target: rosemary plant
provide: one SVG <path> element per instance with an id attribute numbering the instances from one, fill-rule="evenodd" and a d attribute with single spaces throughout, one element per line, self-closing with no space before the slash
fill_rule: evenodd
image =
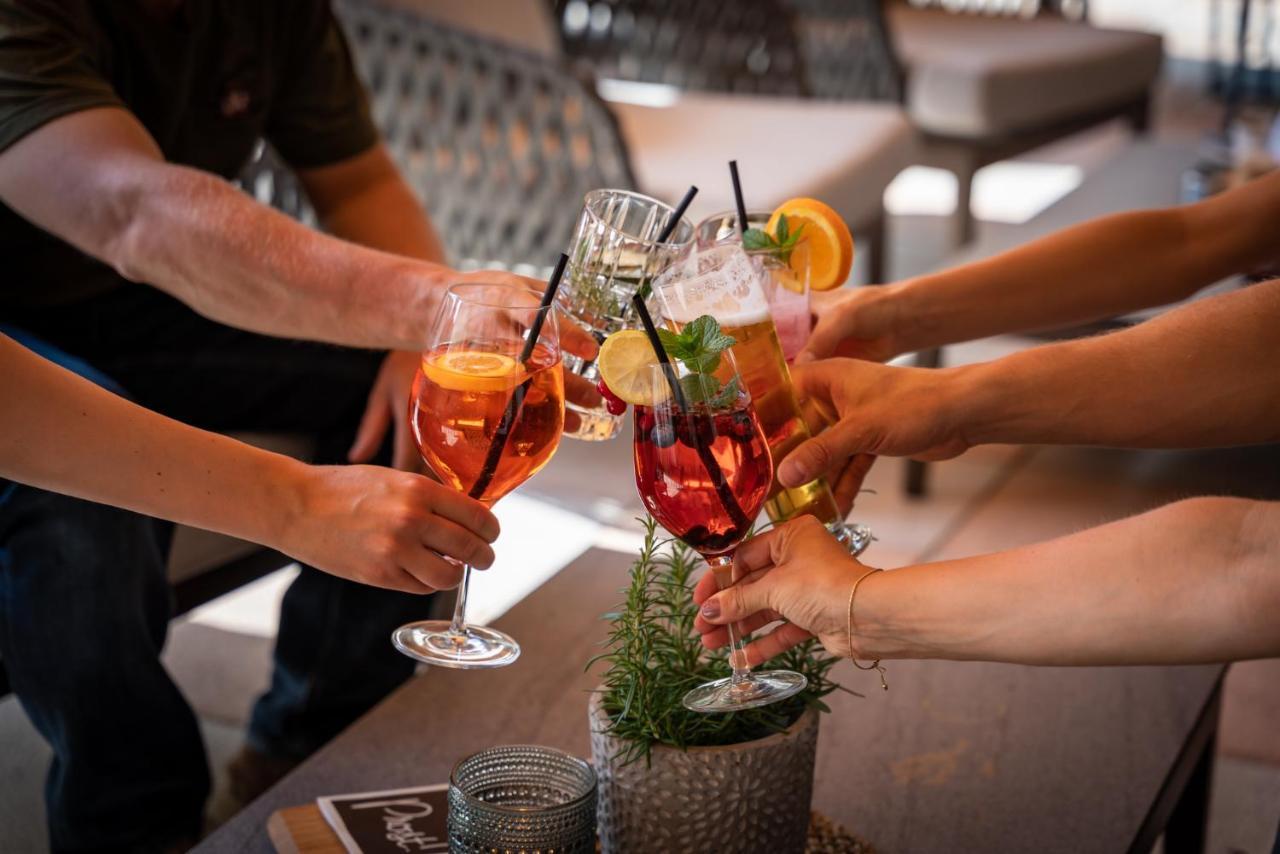
<path id="1" fill-rule="evenodd" d="M 693 577 L 702 559 L 679 540 L 660 539 L 655 521 L 645 518 L 645 543 L 632 567 L 625 599 L 617 611 L 604 615 L 613 624 L 603 652 L 587 665 L 604 662 L 602 707 L 612 721 L 607 731 L 624 743 L 620 758 L 626 764 L 648 756 L 655 745 L 683 748 L 745 743 L 785 729 L 795 722 L 807 708 L 830 711 L 822 698 L 841 687 L 827 677 L 837 660 L 829 656 L 812 640 L 775 658 L 776 665 L 805 675 L 809 687 L 792 698 L 764 707 L 722 715 L 705 715 L 686 710 L 681 703 L 684 694 L 699 684 L 731 674 L 726 649 L 708 655 L 693 629 L 697 610 L 692 597 Z"/>

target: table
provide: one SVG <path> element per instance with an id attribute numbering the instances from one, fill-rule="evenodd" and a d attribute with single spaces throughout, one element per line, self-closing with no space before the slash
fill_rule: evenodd
<path id="1" fill-rule="evenodd" d="M 875 844 L 880 852 L 1099 851 L 1147 852 L 1171 816 L 1189 847 L 1167 844 L 1166 851 L 1193 850 L 1205 792 L 1222 675 L 1221 666 L 1059 669 L 973 663 L 892 662 L 890 692 L 880 692 L 872 674 L 856 672 L 846 661 L 834 671 L 839 681 L 866 694 L 865 700 L 837 693 L 822 724 L 814 807 Z M 499 743 L 537 742 L 589 757 L 585 693 L 597 682 L 583 667 L 607 632 L 600 616 L 618 602 L 630 556 L 592 548 L 497 622 L 524 646 L 519 662 L 495 672 L 430 671 L 411 680 L 200 845 L 196 852 L 271 852 L 265 825 L 272 812 L 326 795 L 446 781 L 453 762 L 474 751 Z"/>

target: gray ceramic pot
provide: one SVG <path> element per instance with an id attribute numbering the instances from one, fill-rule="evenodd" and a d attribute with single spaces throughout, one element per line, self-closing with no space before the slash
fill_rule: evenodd
<path id="1" fill-rule="evenodd" d="M 810 811 L 818 731 L 818 714 L 810 709 L 787 731 L 755 741 L 727 746 L 691 748 L 686 751 L 665 747 L 654 748 L 649 766 L 643 759 L 626 766 L 612 760 L 623 744 L 603 731 L 609 723 L 596 691 L 589 706 L 593 760 L 599 781 L 598 824 L 603 854 L 643 854 L 649 852 L 700 854 L 803 854 Z"/>

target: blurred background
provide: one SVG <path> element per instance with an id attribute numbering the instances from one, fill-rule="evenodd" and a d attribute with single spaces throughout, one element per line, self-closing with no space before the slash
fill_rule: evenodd
<path id="1" fill-rule="evenodd" d="M 725 161 L 739 160 L 748 208 L 769 209 L 796 195 L 821 198 L 839 211 L 854 231 L 859 253 L 850 286 L 888 282 L 989 255 L 1084 219 L 1120 210 L 1188 202 L 1267 171 L 1280 159 L 1280 39 L 1276 3 L 1217 0 L 1015 0 L 885 3 L 850 0 L 755 0 L 735 3 L 579 0 L 340 0 L 337 4 L 390 148 L 431 212 L 456 264 L 542 273 L 565 244 L 585 188 L 626 185 L 673 203 L 692 182 L 701 188 L 691 219 L 733 206 Z M 1073 531 L 1196 493 L 1280 498 L 1280 454 L 1271 448 L 1185 453 L 982 447 L 955 461 L 925 467 L 881 459 L 854 513 L 879 536 L 867 557 L 876 566 L 894 566 L 1003 548 Z M 201 716 L 215 774 L 238 747 L 251 700 L 266 684 L 279 599 L 293 572 L 276 556 L 184 529 L 171 568 L 181 617 L 172 626 L 165 662 Z M 472 618 L 491 621 L 590 546 L 634 550 L 639 503 L 629 480 L 581 477 L 629 452 L 628 438 L 608 443 L 565 442 L 547 470 L 497 508 L 504 532 L 497 565 L 476 582 Z M 1269 852 L 1280 802 L 1280 661 L 1237 664 L 1228 677 L 1219 736 L 1209 851 Z M 46 851 L 41 790 L 48 753 L 11 695 L 0 700 L 0 850 Z M 245 189 L 306 220 L 306 201 L 267 149 L 245 172 Z M 926 366 L 978 361 L 1038 342 L 1009 336 L 912 357 Z"/>

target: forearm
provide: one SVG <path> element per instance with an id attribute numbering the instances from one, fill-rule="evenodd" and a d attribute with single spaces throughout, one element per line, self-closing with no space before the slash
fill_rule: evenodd
<path id="1" fill-rule="evenodd" d="M 934 658 L 1002 661 L 1046 665 L 1164 664 L 1226 661 L 1280 655 L 1280 505 L 1236 499 L 1195 499 L 1049 542 L 994 554 L 896 570 L 870 577 L 858 591 L 855 645 L 860 658 Z"/>
<path id="2" fill-rule="evenodd" d="M 1003 333 L 1041 330 L 1097 320 L 1175 302 L 1231 274 L 1245 272 L 1280 256 L 1269 224 L 1280 218 L 1280 174 L 1259 180 L 1253 185 L 1192 206 L 1118 214 L 1081 224 L 988 259 L 901 283 L 887 299 L 901 321 L 903 352 Z"/>
<path id="3" fill-rule="evenodd" d="M 298 503 L 294 488 L 302 465 L 286 457 L 257 449 L 226 437 L 192 428 L 133 404 L 41 358 L 0 335 L 0 448 L 0 477 L 182 523 L 194 525 L 265 544 L 276 544 L 289 511 Z"/>
<path id="4" fill-rule="evenodd" d="M 424 345 L 422 334 L 433 316 L 436 297 L 449 270 L 359 246 L 318 232 L 256 202 L 224 181 L 198 171 L 164 164 L 153 167 L 164 174 L 138 178 L 149 190 L 139 193 L 124 236 L 110 260 L 126 277 L 156 285 L 213 319 L 252 331 L 357 346 L 415 349 Z"/>
<path id="5" fill-rule="evenodd" d="M 1127 447 L 1196 447 L 1259 443 L 1280 439 L 1280 352 L 1274 344 L 1274 331 L 1280 320 L 1280 279 L 1185 306 L 1132 328 L 1102 336 L 1034 348 L 989 363 L 952 369 L 957 419 L 966 444 L 999 443 L 1082 444 Z"/>

